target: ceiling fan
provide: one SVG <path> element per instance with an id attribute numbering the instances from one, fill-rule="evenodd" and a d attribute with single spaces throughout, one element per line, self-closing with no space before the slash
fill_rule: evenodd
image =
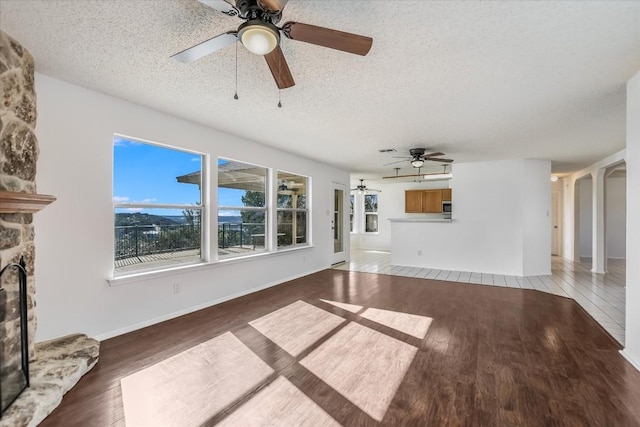
<path id="1" fill-rule="evenodd" d="M 252 53 L 264 56 L 279 89 L 289 88 L 295 85 L 294 81 L 280 46 L 280 33 L 284 34 L 287 38 L 365 56 L 370 50 L 372 43 L 372 38 L 316 26 L 297 22 L 287 22 L 279 28 L 275 25 L 281 20 L 283 9 L 289 0 L 236 0 L 234 5 L 224 0 L 198 0 L 202 3 L 229 16 L 236 16 L 245 21 L 234 31 L 228 31 L 171 56 L 176 60 L 183 63 L 189 63 L 239 41 Z"/>
<path id="2" fill-rule="evenodd" d="M 306 184 L 302 183 L 301 183 L 293 181 L 289 181 L 282 179 L 279 184 L 278 189 L 280 191 L 286 191 L 288 190 L 296 192 Z"/>
<path id="3" fill-rule="evenodd" d="M 362 193 L 367 192 L 381 192 L 381 190 L 367 188 L 367 186 L 363 184 L 364 179 L 359 179 L 360 183 L 360 184 L 355 187 L 357 188 L 351 188 L 350 191 L 358 191 Z"/>
<path id="4" fill-rule="evenodd" d="M 385 166 L 400 163 L 406 161 L 410 161 L 412 166 L 415 168 L 421 168 L 425 161 L 433 161 L 445 163 L 452 163 L 453 159 L 439 158 L 446 154 L 441 152 L 437 152 L 429 153 L 425 154 L 426 149 L 422 148 L 414 148 L 409 150 L 410 157 L 395 157 L 405 159 L 399 161 L 388 163 L 383 166 Z"/>

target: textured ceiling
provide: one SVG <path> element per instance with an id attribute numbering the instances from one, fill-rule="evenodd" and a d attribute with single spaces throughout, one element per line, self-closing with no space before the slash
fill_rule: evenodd
<path id="1" fill-rule="evenodd" d="M 326 1 L 291 0 L 285 8 L 283 21 L 297 21 L 370 36 L 375 41 L 368 56 L 362 57 L 283 38 L 281 45 L 297 85 L 281 92 L 283 108 L 277 108 L 278 92 L 264 59 L 238 46 L 238 101 L 234 100 L 235 50 L 233 45 L 191 64 L 176 63 L 169 56 L 220 33 L 235 29 L 243 21 L 220 14 L 196 1 L 0 0 L 0 27 L 21 42 L 33 53 L 39 72 L 355 172 L 370 178 L 393 174 L 392 166 L 382 166 L 415 146 L 444 151 L 457 162 L 513 158 L 540 158 L 553 160 L 553 172 L 561 173 L 577 170 L 625 147 L 625 82 L 640 69 L 640 1 L 576 2 Z M 380 148 L 395 148 L 399 153 L 380 154 Z M 410 172 L 408 161 L 402 174 Z"/>

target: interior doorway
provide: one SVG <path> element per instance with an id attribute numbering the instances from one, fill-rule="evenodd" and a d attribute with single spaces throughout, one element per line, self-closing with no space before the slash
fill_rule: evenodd
<path id="1" fill-rule="evenodd" d="M 562 214 L 561 209 L 561 191 L 552 191 L 551 208 L 551 212 L 552 240 L 551 238 L 552 245 L 551 250 L 551 254 L 555 256 L 559 256 L 562 251 L 561 227 Z"/>
<path id="2" fill-rule="evenodd" d="M 334 183 L 333 194 L 333 204 L 331 225 L 333 236 L 333 250 L 332 265 L 346 261 L 345 241 L 344 212 L 344 201 L 346 188 L 344 184 L 340 184 Z"/>

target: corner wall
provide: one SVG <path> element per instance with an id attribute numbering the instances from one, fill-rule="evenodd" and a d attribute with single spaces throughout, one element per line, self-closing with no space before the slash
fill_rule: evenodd
<path id="1" fill-rule="evenodd" d="M 633 362 L 636 368 L 640 368 L 640 311 L 637 306 L 640 296 L 640 245 L 640 221 L 640 89 L 640 71 L 627 84 L 627 182 L 627 233 L 626 254 L 628 260 L 626 270 L 626 322 L 624 355 Z"/>
<path id="2" fill-rule="evenodd" d="M 626 177 L 610 177 L 606 178 L 605 186 L 606 224 L 607 236 L 606 234 L 607 248 L 607 255 L 609 259 L 626 259 Z"/>
<path id="3" fill-rule="evenodd" d="M 90 336 L 103 339 L 182 314 L 246 293 L 329 267 L 333 250 L 329 208 L 332 204 L 333 181 L 349 185 L 349 173 L 235 136 L 89 90 L 36 73 L 36 85 L 38 93 L 39 123 L 37 131 L 41 144 L 37 187 L 42 193 L 57 195 L 57 202 L 36 216 L 38 257 L 36 279 L 44 285 L 38 290 L 39 302 L 37 309 L 39 320 L 38 341 L 74 332 L 80 326 Z M 202 153 L 208 155 L 210 173 L 215 173 L 218 156 L 252 162 L 259 158 L 260 165 L 310 176 L 312 185 L 311 228 L 313 247 L 243 260 L 233 260 L 174 272 L 158 277 L 112 286 L 107 282 L 113 271 L 114 216 L 112 199 L 113 133 L 149 140 Z M 212 187 L 203 200 L 215 201 L 217 189 Z M 173 294 L 173 283 L 181 283 L 181 293 Z"/>

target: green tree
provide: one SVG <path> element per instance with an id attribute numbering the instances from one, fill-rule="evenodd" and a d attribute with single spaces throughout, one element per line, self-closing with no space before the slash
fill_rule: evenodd
<path id="1" fill-rule="evenodd" d="M 241 211 L 242 223 L 245 224 L 252 224 L 248 226 L 251 234 L 264 234 L 264 224 L 265 220 L 264 211 L 244 211 Z M 265 192 L 247 190 L 241 198 L 243 205 L 249 207 L 265 207 Z M 252 225 L 254 224 L 261 224 L 258 226 Z"/>

